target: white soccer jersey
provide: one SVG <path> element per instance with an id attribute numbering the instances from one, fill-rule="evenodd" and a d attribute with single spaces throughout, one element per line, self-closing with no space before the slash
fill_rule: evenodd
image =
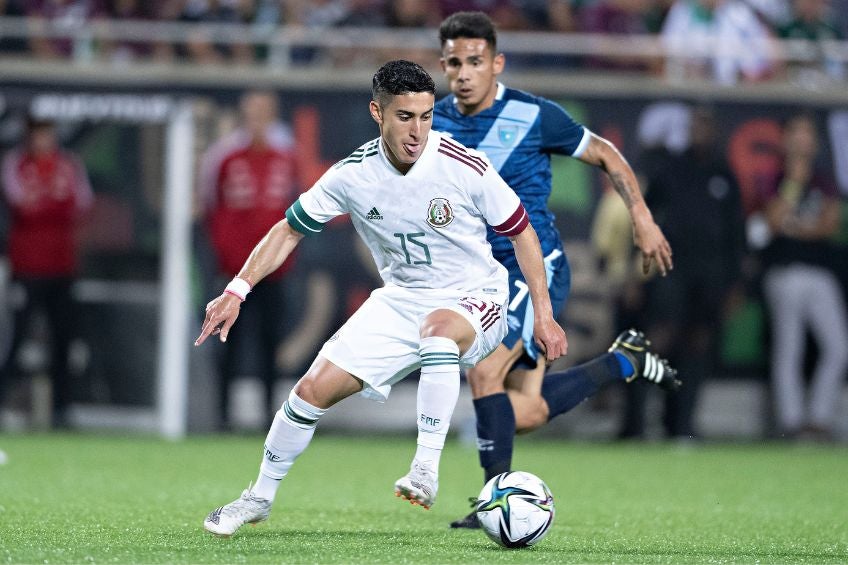
<path id="1" fill-rule="evenodd" d="M 507 271 L 493 257 L 486 236 L 486 222 L 499 233 L 511 236 L 520 233 L 528 223 L 526 213 L 517 196 L 499 175 L 484 154 L 468 148 L 436 131 L 431 131 L 423 154 L 404 176 L 386 158 L 380 138 L 370 141 L 336 164 L 287 211 L 286 217 L 293 228 L 307 235 L 320 232 L 326 222 L 345 213 L 350 214 L 354 227 L 369 248 L 385 284 L 406 288 L 450 290 L 486 294 L 507 292 Z"/>

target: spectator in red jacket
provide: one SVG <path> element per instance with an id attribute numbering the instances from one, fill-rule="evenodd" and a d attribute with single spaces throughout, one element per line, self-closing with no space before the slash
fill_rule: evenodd
<path id="1" fill-rule="evenodd" d="M 228 281 L 239 272 L 253 248 L 273 225 L 284 218 L 286 210 L 299 196 L 298 168 L 292 135 L 288 127 L 279 121 L 277 95 L 271 92 L 253 91 L 243 94 L 240 104 L 242 126 L 212 145 L 202 157 L 199 179 L 205 226 L 217 263 L 218 275 Z M 239 329 L 230 335 L 223 357 L 222 375 L 223 379 L 220 401 L 220 421 L 223 428 L 229 427 L 229 385 L 238 377 L 257 376 L 265 383 L 267 417 L 272 419 L 277 407 L 272 398 L 273 386 L 279 375 L 274 354 L 284 335 L 284 276 L 293 264 L 290 260 L 251 293 L 251 300 L 243 303 Z"/>
<path id="2" fill-rule="evenodd" d="M 68 366 L 68 352 L 74 321 L 71 285 L 77 273 L 78 253 L 76 242 L 76 229 L 83 212 L 91 206 L 93 197 L 86 171 L 81 160 L 70 152 L 60 148 L 52 121 L 29 119 L 27 126 L 27 137 L 24 145 L 7 153 L 2 164 L 2 192 L 11 218 L 7 252 L 14 281 L 24 289 L 26 298 L 23 307 L 16 311 L 11 350 L 0 375 L 0 394 L 15 372 L 16 353 L 31 315 L 40 308 L 45 311 L 50 327 L 50 357 L 53 398 L 53 423 L 55 427 L 67 426 L 67 410 L 71 395 Z"/>

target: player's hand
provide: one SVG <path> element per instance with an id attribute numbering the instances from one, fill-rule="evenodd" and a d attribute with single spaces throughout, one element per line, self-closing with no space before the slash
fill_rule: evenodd
<path id="1" fill-rule="evenodd" d="M 658 225 L 652 219 L 642 223 L 634 223 L 634 243 L 640 250 L 642 254 L 642 263 L 643 273 L 647 275 L 650 272 L 651 264 L 655 263 L 661 275 L 665 276 L 669 271 L 673 269 L 672 252 L 670 245 Z"/>
<path id="2" fill-rule="evenodd" d="M 206 313 L 201 332 L 195 342 L 195 346 L 199 346 L 211 335 L 219 335 L 220 342 L 226 342 L 229 331 L 239 314 L 241 302 L 238 297 L 228 293 L 224 293 L 219 296 L 208 303 L 206 307 Z"/>
<path id="3" fill-rule="evenodd" d="M 565 333 L 561 326 L 552 318 L 550 317 L 544 320 L 537 320 L 534 325 L 534 339 L 540 350 L 544 352 L 547 362 L 551 362 L 563 355 L 567 354 L 568 343 Z"/>

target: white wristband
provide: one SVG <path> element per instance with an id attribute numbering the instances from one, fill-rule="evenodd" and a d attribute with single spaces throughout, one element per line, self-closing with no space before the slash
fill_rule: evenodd
<path id="1" fill-rule="evenodd" d="M 251 291 L 251 285 L 246 280 L 236 277 L 226 286 L 224 293 L 225 292 L 231 294 L 237 297 L 243 302 L 246 298 L 247 294 Z"/>

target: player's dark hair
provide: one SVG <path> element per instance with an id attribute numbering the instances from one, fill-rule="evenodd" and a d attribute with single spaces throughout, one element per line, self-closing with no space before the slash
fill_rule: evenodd
<path id="1" fill-rule="evenodd" d="M 457 12 L 447 17 L 440 25 L 439 34 L 441 46 L 444 47 L 446 41 L 459 38 L 474 39 L 484 39 L 495 54 L 497 50 L 497 36 L 494 24 L 484 12 L 474 11 L 476 12 Z"/>
<path id="2" fill-rule="evenodd" d="M 404 60 L 394 60 L 386 63 L 374 74 L 372 82 L 372 98 L 382 106 L 386 105 L 393 96 L 409 93 L 429 92 L 435 95 L 435 83 L 433 79 L 425 69 L 416 63 Z"/>

